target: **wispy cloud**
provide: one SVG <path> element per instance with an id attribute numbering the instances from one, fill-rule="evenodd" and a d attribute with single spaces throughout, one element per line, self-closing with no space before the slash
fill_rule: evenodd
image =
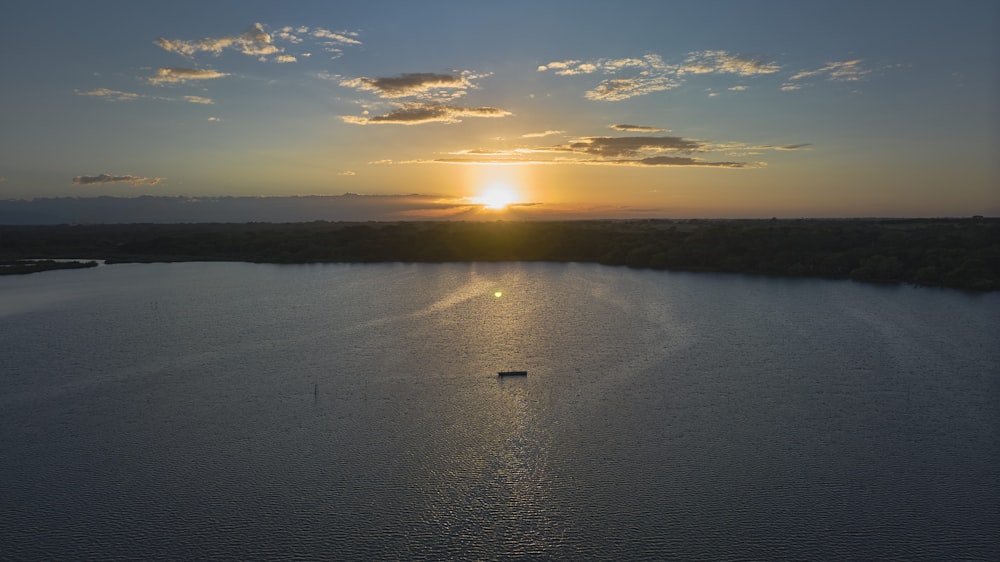
<path id="1" fill-rule="evenodd" d="M 559 130 L 546 130 L 548 131 L 527 133 L 521 135 L 521 138 L 541 138 L 551 136 L 559 135 L 565 133 L 565 131 Z"/>
<path id="2" fill-rule="evenodd" d="M 167 51 L 176 53 L 189 58 L 200 52 L 207 52 L 218 55 L 227 49 L 233 49 L 248 56 L 265 57 L 282 52 L 279 48 L 273 44 L 272 36 L 266 32 L 262 24 L 256 23 L 239 36 L 232 36 L 210 37 L 197 40 L 174 40 L 162 38 L 157 39 L 154 43 Z"/>
<path id="3" fill-rule="evenodd" d="M 624 132 L 639 132 L 652 133 L 669 132 L 668 130 L 656 127 L 648 126 L 643 126 L 628 124 L 615 124 L 608 127 L 614 130 Z"/>
<path id="4" fill-rule="evenodd" d="M 77 95 L 101 98 L 111 102 L 126 101 L 132 101 L 143 97 L 140 94 L 115 90 L 104 88 L 87 91 L 76 91 Z"/>
<path id="5" fill-rule="evenodd" d="M 101 185 L 113 183 L 125 183 L 134 186 L 152 186 L 157 184 L 165 178 L 155 177 L 143 177 L 131 175 L 113 175 L 104 173 L 94 176 L 89 176 L 83 175 L 72 178 L 72 185 Z"/>
<path id="6" fill-rule="evenodd" d="M 656 92 L 669 90 L 677 87 L 681 84 L 675 79 L 665 75 L 663 76 L 642 76 L 627 78 L 608 79 L 601 82 L 596 88 L 585 93 L 585 98 L 596 101 L 619 101 Z"/>
<path id="7" fill-rule="evenodd" d="M 255 57 L 262 61 L 271 61 L 279 63 L 295 63 L 302 57 L 312 56 L 310 52 L 287 53 L 287 46 L 293 50 L 308 43 L 338 57 L 343 53 L 341 47 L 361 45 L 357 32 L 343 31 L 333 31 L 323 28 L 312 29 L 307 26 L 285 26 L 272 33 L 262 23 L 255 23 L 243 33 L 239 35 L 225 35 L 192 40 L 160 38 L 153 42 L 166 51 L 178 54 L 190 59 L 201 53 L 206 53 L 217 56 L 228 50 Z M 285 46 L 278 46 L 279 41 Z"/>
<path id="8" fill-rule="evenodd" d="M 214 70 L 208 69 L 175 67 L 158 68 L 156 75 L 147 79 L 150 84 L 159 85 L 163 84 L 184 83 L 193 80 L 201 80 L 214 79 L 228 76 L 228 74 Z"/>
<path id="9" fill-rule="evenodd" d="M 825 66 L 812 70 L 801 71 L 789 77 L 789 80 L 801 80 L 806 78 L 819 77 L 824 77 L 828 80 L 833 81 L 858 81 L 862 79 L 872 71 L 862 66 L 863 59 L 852 60 L 827 63 Z"/>
<path id="10" fill-rule="evenodd" d="M 598 59 L 589 61 L 573 60 L 556 61 L 537 67 L 538 72 L 551 71 L 558 75 L 567 76 L 598 73 L 616 76 L 603 80 L 594 88 L 585 93 L 585 98 L 597 101 L 619 101 L 656 92 L 669 90 L 679 87 L 687 76 L 705 74 L 731 74 L 745 77 L 777 73 L 781 69 L 780 65 L 762 58 L 730 53 L 726 51 L 703 51 L 690 53 L 683 61 L 668 64 L 660 55 L 648 54 L 640 58 Z"/>
<path id="11" fill-rule="evenodd" d="M 777 73 L 782 67 L 774 62 L 770 62 L 763 58 L 730 53 L 726 51 L 703 51 L 690 54 L 681 65 L 677 67 L 676 72 L 679 77 L 688 74 L 735 74 L 741 76 L 752 76 Z"/>
<path id="12" fill-rule="evenodd" d="M 327 40 L 333 43 L 347 45 L 362 45 L 361 41 L 357 39 L 359 33 L 353 32 L 336 32 L 321 28 L 315 28 L 311 33 L 313 37 Z"/>
<path id="13" fill-rule="evenodd" d="M 807 150 L 812 146 L 807 143 L 784 145 L 753 145 L 737 142 L 713 142 L 676 136 L 656 135 L 637 136 L 637 135 L 619 137 L 599 136 L 578 137 L 564 144 L 506 149 L 467 149 L 450 152 L 446 156 L 430 160 L 406 161 L 399 164 L 430 163 L 457 164 L 528 164 L 633 166 L 650 167 L 690 167 L 750 169 L 766 166 L 765 162 L 735 161 L 733 157 L 744 157 L 767 151 Z M 610 126 L 615 130 L 626 132 L 651 132 L 659 128 L 624 124 Z"/>
<path id="14" fill-rule="evenodd" d="M 197 104 L 210 105 L 215 103 L 213 99 L 205 97 L 193 95 L 186 95 L 179 98 L 164 96 L 155 96 L 114 90 L 103 88 L 87 91 L 76 91 L 77 95 L 102 99 L 112 102 L 127 101 L 132 101 L 140 99 L 145 99 L 172 102 L 182 101 Z"/>
<path id="15" fill-rule="evenodd" d="M 579 139 L 563 147 L 568 151 L 598 156 L 602 158 L 613 158 L 627 156 L 633 156 L 645 153 L 675 152 L 690 153 L 703 150 L 707 145 L 699 141 L 673 136 L 630 136 L 628 137 L 587 137 Z"/>
<path id="16" fill-rule="evenodd" d="M 188 102 L 197 104 L 210 105 L 215 103 L 213 99 L 200 96 L 191 95 L 187 95 L 182 98 Z"/>
<path id="17" fill-rule="evenodd" d="M 397 124 L 412 125 L 436 122 L 456 123 L 467 117 L 497 118 L 512 115 L 509 111 L 494 107 L 463 107 L 450 103 L 476 87 L 473 81 L 488 75 L 477 75 L 467 70 L 457 74 L 419 73 L 409 73 L 386 77 L 372 78 L 366 77 L 343 79 L 338 83 L 342 86 L 374 93 L 382 99 L 401 100 L 391 102 L 392 110 L 380 115 L 370 116 L 367 109 L 362 116 L 342 116 L 342 120 L 348 123 L 364 125 L 371 124 Z"/>
<path id="18" fill-rule="evenodd" d="M 464 95 L 466 91 L 475 87 L 472 80 L 482 77 L 467 71 L 458 75 L 429 73 L 410 73 L 389 77 L 379 77 L 375 78 L 363 77 L 341 80 L 340 85 L 363 91 L 373 92 L 382 98 L 393 99 L 412 97 L 423 99 L 442 101 L 453 100 Z"/>
<path id="19" fill-rule="evenodd" d="M 695 153 L 719 152 L 717 146 L 707 142 L 675 136 L 631 136 L 621 137 L 591 136 L 578 138 L 564 144 L 538 147 L 520 147 L 508 150 L 470 149 L 458 151 L 432 161 L 436 163 L 459 164 L 556 164 L 680 167 L 759 168 L 764 163 L 751 163 L 726 160 L 712 160 L 694 156 Z M 726 143 L 726 149 L 735 143 Z"/>
<path id="20" fill-rule="evenodd" d="M 587 99 L 598 101 L 619 101 L 660 91 L 672 90 L 679 87 L 689 80 L 704 75 L 726 75 L 750 78 L 772 75 L 785 75 L 779 89 L 786 92 L 802 89 L 801 81 L 808 78 L 824 78 L 829 81 L 851 82 L 861 80 L 871 73 L 870 69 L 864 67 L 861 59 L 832 62 L 815 69 L 784 73 L 782 64 L 765 57 L 738 54 L 720 50 L 707 50 L 688 53 L 684 58 L 676 62 L 667 62 L 660 55 L 650 54 L 638 58 L 579 60 L 573 59 L 551 62 L 537 67 L 538 72 L 551 72 L 560 76 L 572 76 L 596 74 L 610 75 L 584 94 Z M 749 90 L 749 85 L 737 84 L 726 88 L 734 93 Z M 718 92 L 710 92 L 709 97 L 719 96 Z"/>
<path id="21" fill-rule="evenodd" d="M 461 122 L 461 118 L 468 117 L 495 118 L 508 116 L 512 114 L 505 110 L 493 107 L 484 107 L 472 108 L 434 103 L 413 103 L 399 104 L 398 108 L 385 114 L 370 117 L 342 116 L 342 120 L 348 123 L 361 125 L 378 124 L 393 124 L 412 125 L 436 122 L 451 123 Z"/>

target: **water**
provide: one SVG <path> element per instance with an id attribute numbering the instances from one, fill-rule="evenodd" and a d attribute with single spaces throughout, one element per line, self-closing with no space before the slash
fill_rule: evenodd
<path id="1" fill-rule="evenodd" d="M 1000 295 L 837 282 L 640 271 L 581 264 L 316 265 L 294 266 L 201 263 L 126 265 L 0 279 L 0 559 L 598 559 L 762 560 L 767 559 L 996 559 L 1000 553 L 1000 354 L 993 338 L 1000 332 Z M 498 380 L 496 370 L 529 369 L 529 377 Z"/>

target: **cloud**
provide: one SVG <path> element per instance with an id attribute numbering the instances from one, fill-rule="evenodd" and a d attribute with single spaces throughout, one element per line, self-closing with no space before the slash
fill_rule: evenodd
<path id="1" fill-rule="evenodd" d="M 648 94 L 653 92 L 669 90 L 677 87 L 680 83 L 667 76 L 648 77 L 644 76 L 631 78 L 609 79 L 602 81 L 596 88 L 585 93 L 585 98 L 596 101 L 619 101 Z"/>
<path id="2" fill-rule="evenodd" d="M 179 98 L 160 96 L 153 96 L 107 89 L 103 88 L 84 92 L 76 91 L 77 95 L 99 98 L 114 102 L 121 101 L 131 101 L 139 99 L 146 99 L 171 102 L 183 101 L 196 104 L 210 105 L 216 103 L 213 99 L 205 97 L 192 95 L 186 95 Z"/>
<path id="3" fill-rule="evenodd" d="M 172 83 L 184 83 L 191 80 L 197 80 L 214 79 L 228 76 L 228 74 L 209 69 L 174 67 L 159 68 L 156 75 L 146 80 L 151 84 L 158 85 Z"/>
<path id="4" fill-rule="evenodd" d="M 616 131 L 629 132 L 641 132 L 652 133 L 669 132 L 668 130 L 656 127 L 625 124 L 615 124 L 608 127 Z"/>
<path id="5" fill-rule="evenodd" d="M 211 116 L 207 118 L 208 121 L 213 122 L 221 122 L 222 120 L 222 118 Z"/>
<path id="6" fill-rule="evenodd" d="M 740 92 L 747 91 L 748 87 L 744 85 L 739 85 L 728 88 L 729 91 Z"/>
<path id="7" fill-rule="evenodd" d="M 569 76 L 583 74 L 591 74 L 596 72 L 613 73 L 625 68 L 632 68 L 647 69 L 653 67 L 657 67 L 662 63 L 662 59 L 656 55 L 648 55 L 642 59 L 631 58 L 615 59 L 600 59 L 585 62 L 577 60 L 556 61 L 537 67 L 537 71 L 542 72 L 552 70 L 556 75 Z"/>
<path id="8" fill-rule="evenodd" d="M 268 32 L 262 23 L 256 23 L 240 35 L 227 35 L 191 40 L 158 38 L 154 43 L 166 51 L 178 54 L 189 59 L 201 53 L 207 53 L 217 56 L 228 50 L 255 57 L 262 61 L 271 61 L 279 63 L 288 63 L 297 62 L 299 56 L 308 57 L 311 53 L 286 54 L 285 49 L 275 44 L 275 39 L 293 46 L 301 45 L 308 39 L 319 44 L 321 48 L 338 56 L 342 55 L 341 46 L 362 44 L 355 32 L 336 32 L 321 28 L 311 29 L 306 26 L 293 27 L 286 26 L 272 34 Z"/>
<path id="9" fill-rule="evenodd" d="M 677 75 L 717 73 L 722 74 L 735 74 L 741 76 L 751 76 L 776 73 L 781 69 L 779 64 L 755 57 L 733 54 L 726 51 L 704 51 L 692 53 L 677 70 Z"/>
<path id="10" fill-rule="evenodd" d="M 549 130 L 541 132 L 526 133 L 520 136 L 523 138 L 541 138 L 549 136 L 559 135 L 565 133 L 565 131 L 559 130 Z"/>
<path id="11" fill-rule="evenodd" d="M 105 173 L 94 176 L 77 176 L 72 179 L 72 185 L 100 185 L 112 183 L 126 183 L 135 186 L 150 186 L 158 184 L 164 178 L 154 177 L 142 177 L 130 175 L 117 176 Z"/>
<path id="12" fill-rule="evenodd" d="M 379 97 L 387 99 L 395 99 L 409 97 L 415 97 L 425 99 L 452 100 L 462 96 L 469 89 L 475 88 L 471 80 L 482 77 L 464 71 L 459 75 L 427 73 L 410 73 L 389 77 L 370 78 L 364 77 L 342 80 L 339 85 L 356 89 L 360 91 L 368 91 L 376 93 Z"/>
<path id="13" fill-rule="evenodd" d="M 744 168 L 753 167 L 752 165 L 741 162 L 712 162 L 690 157 L 657 156 L 634 160 L 621 160 L 613 162 L 616 164 L 624 164 L 648 166 L 664 166 L 707 167 L 738 168 Z"/>
<path id="14" fill-rule="evenodd" d="M 103 98 L 108 101 L 114 102 L 123 101 L 131 101 L 142 97 L 140 94 L 115 90 L 102 88 L 84 92 L 76 91 L 77 95 Z"/>
<path id="15" fill-rule="evenodd" d="M 208 52 L 217 55 L 221 54 L 223 50 L 231 48 L 248 56 L 266 57 L 282 51 L 273 44 L 272 36 L 264 30 L 263 25 L 256 23 L 240 36 L 223 36 L 214 38 L 210 37 L 197 40 L 172 40 L 159 37 L 154 43 L 165 50 L 189 57 L 201 52 Z"/>
<path id="16" fill-rule="evenodd" d="M 800 71 L 789 78 L 789 80 L 800 80 L 806 78 L 825 76 L 827 80 L 834 81 L 858 81 L 862 79 L 871 72 L 871 70 L 861 67 L 862 59 L 855 59 L 853 60 L 835 62 L 831 62 L 820 68 L 814 70 Z"/>
<path id="17" fill-rule="evenodd" d="M 654 167 L 693 167 L 743 169 L 752 169 L 766 166 L 766 162 L 747 162 L 730 160 L 734 156 L 746 156 L 764 151 L 784 151 L 807 150 L 812 146 L 808 143 L 781 145 L 753 145 L 735 142 L 711 142 L 675 136 L 650 136 L 617 137 L 601 136 L 580 137 L 563 144 L 535 147 L 519 147 L 511 149 L 468 149 L 451 152 L 447 156 L 431 160 L 418 160 L 397 162 L 403 164 L 438 163 L 443 164 L 485 164 L 552 165 L 561 164 Z M 611 126 L 613 130 L 640 132 L 663 131 L 655 127 L 621 124 Z M 695 155 L 713 154 L 727 154 L 728 159 L 712 159 Z"/>
<path id="18" fill-rule="evenodd" d="M 198 104 L 210 105 L 216 103 L 212 99 L 204 97 L 191 95 L 186 95 L 183 99 L 188 102 Z"/>
<path id="19" fill-rule="evenodd" d="M 568 164 L 676 167 L 684 166 L 691 167 L 746 168 L 758 167 L 763 164 L 729 161 L 712 161 L 694 157 L 691 153 L 703 153 L 715 151 L 712 145 L 703 141 L 674 136 L 639 136 L 617 137 L 594 136 L 575 139 L 567 144 L 536 148 L 518 148 L 511 150 L 496 150 L 472 149 L 453 152 L 447 157 L 437 159 L 432 162 L 456 164 L 488 163 L 495 164 Z M 733 144 L 723 145 L 723 148 L 730 148 Z M 638 126 L 624 126 L 631 129 Z"/>
<path id="20" fill-rule="evenodd" d="M 317 28 L 311 32 L 314 37 L 328 40 L 334 43 L 338 43 L 348 45 L 361 45 L 361 42 L 355 38 L 359 35 L 354 32 L 335 32 L 322 28 Z"/>
<path id="21" fill-rule="evenodd" d="M 703 150 L 706 145 L 702 142 L 675 136 L 652 137 L 588 137 L 580 139 L 564 147 L 570 151 L 598 156 L 605 158 L 611 158 L 636 155 L 645 152 L 678 152 L 689 153 Z"/>
<path id="22" fill-rule="evenodd" d="M 352 170 L 346 170 L 341 172 L 340 172 L 336 175 L 343 176 L 355 176 L 356 172 Z"/>
<path id="23" fill-rule="evenodd" d="M 586 75 L 598 73 L 613 76 L 604 79 L 594 88 L 585 92 L 585 98 L 596 101 L 620 101 L 660 91 L 672 90 L 692 76 L 713 74 L 752 77 L 778 73 L 782 67 L 777 63 L 760 57 L 737 54 L 719 50 L 690 52 L 681 62 L 668 63 L 658 54 L 647 54 L 640 58 L 598 59 L 587 61 L 572 59 L 547 63 L 536 67 L 539 72 L 550 71 L 557 75 L 564 76 Z M 744 91 L 746 86 L 732 86 L 731 91 Z"/>
<path id="24" fill-rule="evenodd" d="M 363 125 L 374 124 L 394 124 L 413 125 L 434 122 L 455 123 L 460 122 L 462 117 L 498 118 L 512 115 L 507 110 L 491 107 L 468 108 L 436 103 L 406 103 L 400 104 L 397 109 L 386 114 L 370 117 L 342 116 L 342 120 L 348 123 Z"/>

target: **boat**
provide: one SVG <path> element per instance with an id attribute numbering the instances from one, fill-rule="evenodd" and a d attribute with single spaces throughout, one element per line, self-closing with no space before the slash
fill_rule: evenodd
<path id="1" fill-rule="evenodd" d="M 527 376 L 528 372 L 525 370 L 514 370 L 510 371 L 498 371 L 498 377 L 519 376 Z"/>

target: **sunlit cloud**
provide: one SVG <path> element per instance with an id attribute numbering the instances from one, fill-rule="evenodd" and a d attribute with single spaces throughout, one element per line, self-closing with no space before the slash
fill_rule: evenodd
<path id="1" fill-rule="evenodd" d="M 541 138 L 549 136 L 553 136 L 563 134 L 565 133 L 565 131 L 559 130 L 549 130 L 541 132 L 526 133 L 520 136 L 523 138 Z"/>
<path id="2" fill-rule="evenodd" d="M 615 124 L 608 127 L 614 130 L 624 132 L 637 132 L 654 133 L 669 132 L 668 130 L 656 127 L 648 126 L 643 126 L 627 124 Z"/>
<path id="3" fill-rule="evenodd" d="M 158 85 L 162 84 L 183 83 L 193 80 L 201 80 L 214 79 L 227 76 L 229 74 L 209 69 L 174 67 L 166 67 L 157 70 L 157 75 L 146 80 L 151 84 Z"/>
<path id="4" fill-rule="evenodd" d="M 372 78 L 365 77 L 346 79 L 340 82 L 341 86 L 372 92 L 385 99 L 395 99 L 409 97 L 413 97 L 443 101 L 455 99 L 465 94 L 467 90 L 475 87 L 471 80 L 482 77 L 468 72 L 464 72 L 459 75 L 428 73 L 409 73 L 396 76 Z"/>
<path id="5" fill-rule="evenodd" d="M 738 168 L 755 167 L 753 165 L 742 162 L 729 162 L 707 161 L 691 157 L 661 156 L 657 156 L 634 160 L 618 160 L 610 163 L 621 165 L 638 165 L 642 166 L 701 167 Z M 609 163 L 607 162 L 597 162 L 600 163 Z"/>
<path id="6" fill-rule="evenodd" d="M 356 32 L 335 32 L 322 28 L 317 28 L 312 31 L 312 36 L 321 39 L 325 39 L 331 42 L 347 45 L 362 45 L 361 41 L 357 39 L 358 35 Z"/>
<path id="7" fill-rule="evenodd" d="M 738 92 L 743 92 L 748 90 L 749 89 L 747 86 L 743 85 L 739 85 L 728 88 L 729 91 Z"/>
<path id="8" fill-rule="evenodd" d="M 215 103 L 213 99 L 200 96 L 191 95 L 187 95 L 182 98 L 188 102 L 197 104 L 210 105 Z"/>
<path id="9" fill-rule="evenodd" d="M 596 88 L 585 93 L 587 99 L 598 101 L 619 101 L 655 92 L 669 90 L 677 87 L 681 84 L 669 76 L 659 76 L 649 77 L 643 76 L 641 77 L 608 79 L 601 82 Z"/>
<path id="10" fill-rule="evenodd" d="M 207 118 L 207 121 L 214 122 L 221 122 L 223 121 L 222 118 L 211 116 Z"/>
<path id="11" fill-rule="evenodd" d="M 157 184 L 165 178 L 155 177 L 143 177 L 131 175 L 113 175 L 104 173 L 94 176 L 87 176 L 83 175 L 72 178 L 72 185 L 101 185 L 115 183 L 125 183 L 134 186 L 152 186 Z"/>
<path id="12" fill-rule="evenodd" d="M 833 81 L 857 81 L 861 80 L 872 71 L 871 70 L 861 67 L 862 59 L 856 59 L 847 61 L 831 62 L 820 68 L 814 70 L 800 71 L 789 78 L 789 80 L 799 80 L 814 77 L 824 77 L 828 80 Z"/>
<path id="13" fill-rule="evenodd" d="M 702 142 L 680 137 L 668 136 L 654 137 L 638 136 L 629 137 L 585 137 L 562 147 L 568 151 L 589 154 L 607 158 L 637 155 L 646 152 L 678 152 L 689 153 L 703 150 L 706 145 Z"/>
<path id="14" fill-rule="evenodd" d="M 272 33 L 267 31 L 262 23 L 256 23 L 241 35 L 227 35 L 191 40 L 158 38 L 154 43 L 166 51 L 178 54 L 190 59 L 202 52 L 217 56 L 228 50 L 255 57 L 262 61 L 271 61 L 279 63 L 295 63 L 302 57 L 310 57 L 310 52 L 292 54 L 286 53 L 286 49 L 275 44 L 276 40 L 291 47 L 302 46 L 307 40 L 338 58 L 343 52 L 340 47 L 362 45 L 356 32 L 341 31 L 337 32 L 322 28 L 311 29 L 307 26 L 285 26 Z"/>
<path id="15" fill-rule="evenodd" d="M 352 170 L 346 170 L 341 172 L 340 172 L 336 175 L 341 176 L 355 176 L 356 172 Z"/>
<path id="16" fill-rule="evenodd" d="M 476 148 L 453 151 L 439 158 L 397 162 L 401 164 L 506 164 L 529 165 L 590 165 L 656 167 L 689 167 L 751 169 L 767 166 L 765 162 L 747 162 L 728 159 L 710 158 L 709 154 L 724 154 L 728 156 L 747 156 L 767 151 L 807 150 L 812 146 L 808 143 L 785 145 L 753 145 L 736 142 L 711 142 L 675 136 L 628 136 L 624 137 L 590 136 L 573 139 L 569 143 L 547 146 L 494 149 Z M 633 125 L 611 125 L 614 130 L 649 132 L 658 128 Z"/>
<path id="17" fill-rule="evenodd" d="M 186 95 L 179 98 L 166 96 L 155 96 L 107 89 L 103 88 L 89 91 L 76 91 L 77 95 L 98 98 L 113 102 L 122 101 L 131 101 L 141 99 L 158 101 L 175 102 L 181 101 L 194 104 L 211 105 L 216 102 L 212 99 L 207 97 L 192 95 Z"/>
<path id="18" fill-rule="evenodd" d="M 249 56 L 265 57 L 282 51 L 273 44 L 272 36 L 264 30 L 263 24 L 256 23 L 240 36 L 224 36 L 214 38 L 210 37 L 197 40 L 174 40 L 162 38 L 157 39 L 154 43 L 168 52 L 173 52 L 186 57 L 191 57 L 200 52 L 208 52 L 217 55 L 230 48 Z"/>
<path id="19" fill-rule="evenodd" d="M 760 57 L 737 54 L 719 50 L 691 52 L 680 62 L 668 63 L 660 55 L 648 54 L 640 58 L 600 59 L 585 61 L 574 59 L 551 62 L 537 67 L 538 72 L 550 72 L 562 76 L 590 75 L 596 73 L 613 76 L 604 79 L 594 88 L 585 92 L 585 98 L 596 101 L 620 101 L 661 91 L 671 90 L 679 87 L 690 77 L 709 74 L 753 77 L 778 73 L 782 67 L 776 62 Z M 732 91 L 743 91 L 748 88 L 744 84 L 728 88 Z M 719 94 L 710 92 L 711 97 Z"/>
<path id="20" fill-rule="evenodd" d="M 540 72 L 551 71 L 558 75 L 569 76 L 583 74 L 591 74 L 596 72 L 613 73 L 626 68 L 636 68 L 645 69 L 661 67 L 663 60 L 657 55 L 648 55 L 642 59 L 631 58 L 617 59 L 599 59 L 592 61 L 568 60 L 551 62 L 545 65 L 541 65 L 536 69 Z"/>
<path id="21" fill-rule="evenodd" d="M 726 51 L 703 51 L 691 54 L 676 71 L 678 76 L 686 74 L 705 74 L 709 73 L 734 74 L 741 76 L 751 76 L 777 73 L 781 67 L 776 63 L 760 58 L 730 53 Z"/>
<path id="22" fill-rule="evenodd" d="M 406 103 L 400 104 L 397 109 L 388 113 L 371 117 L 341 116 L 342 120 L 348 123 L 363 125 L 374 124 L 391 124 L 414 125 L 434 122 L 453 123 L 461 122 L 461 118 L 466 117 L 496 118 L 510 116 L 510 112 L 499 108 L 489 107 L 468 108 L 436 103 Z"/>
<path id="23" fill-rule="evenodd" d="M 101 98 L 111 102 L 126 101 L 132 101 L 138 99 L 143 96 L 136 93 L 113 90 L 105 88 L 102 88 L 83 92 L 77 91 L 77 95 Z"/>

